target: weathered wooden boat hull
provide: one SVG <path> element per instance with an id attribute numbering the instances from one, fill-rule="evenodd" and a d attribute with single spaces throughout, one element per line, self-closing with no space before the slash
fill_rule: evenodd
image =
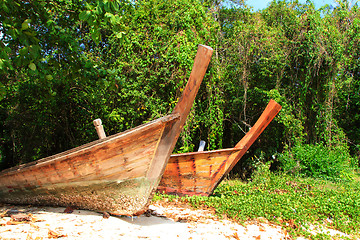
<path id="1" fill-rule="evenodd" d="M 160 183 L 157 190 L 159 192 L 164 192 L 169 194 L 186 195 L 202 195 L 207 196 L 213 193 L 214 190 L 221 181 L 231 170 L 246 152 L 262 132 L 268 125 L 281 109 L 281 106 L 272 99 L 256 123 L 234 148 L 211 151 L 204 151 L 171 155 Z"/>
<path id="2" fill-rule="evenodd" d="M 155 181 L 146 177 L 160 140 L 165 130 L 179 120 L 178 114 L 166 117 L 123 133 L 108 137 L 54 156 L 2 172 L 0 176 L 0 198 L 2 202 L 18 204 L 27 204 L 69 206 L 101 211 L 107 211 L 118 214 L 129 215 L 141 211 L 147 201 Z"/>
<path id="3" fill-rule="evenodd" d="M 199 45 L 198 51 L 190 77 L 181 97 L 172 114 L 121 133 L 98 140 L 56 155 L 0 172 L 0 202 L 16 204 L 29 204 L 63 206 L 71 206 L 77 208 L 108 212 L 120 215 L 136 215 L 146 211 L 148 203 L 157 187 L 174 146 L 181 131 L 204 76 L 212 54 L 212 48 L 205 46 Z"/>
<path id="4" fill-rule="evenodd" d="M 201 195 L 208 196 L 212 191 L 212 189 L 217 180 L 225 174 L 225 170 L 229 168 L 230 163 L 235 160 L 241 150 L 240 149 L 230 148 L 231 149 L 226 149 L 211 151 L 196 152 L 180 154 L 175 154 L 171 156 L 162 178 L 158 187 L 158 192 L 164 192 L 168 194 L 187 195 Z"/>

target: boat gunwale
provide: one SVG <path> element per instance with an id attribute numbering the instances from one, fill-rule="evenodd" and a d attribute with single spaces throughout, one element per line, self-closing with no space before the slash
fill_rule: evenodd
<path id="1" fill-rule="evenodd" d="M 180 153 L 176 154 L 172 154 L 170 157 L 170 159 L 172 158 L 186 156 L 191 156 L 200 155 L 204 154 L 204 155 L 208 154 L 223 153 L 230 152 L 230 153 L 238 151 L 240 151 L 244 148 L 237 148 L 233 147 L 235 148 L 229 148 L 214 150 L 204 151 L 192 152 Z"/>
<path id="2" fill-rule="evenodd" d="M 169 172 L 177 177 L 172 178 L 176 181 L 180 182 L 180 187 L 168 187 L 173 180 L 168 181 L 167 179 L 173 179 L 170 177 L 166 177 L 165 173 L 163 177 L 164 181 L 162 185 L 160 182 L 157 191 L 164 191 L 169 194 L 186 195 L 201 195 L 208 196 L 213 193 L 216 188 L 226 175 L 230 172 L 260 135 L 266 128 L 280 111 L 282 106 L 272 99 L 269 102 L 260 116 L 253 126 L 241 139 L 233 148 L 209 151 L 205 151 L 175 154 L 171 155 L 169 162 L 172 164 L 177 163 L 177 168 L 176 173 Z M 231 160 L 220 178 L 218 179 L 211 177 L 211 181 L 206 188 L 208 190 L 201 192 L 197 192 L 194 190 L 189 190 L 189 186 L 182 184 L 183 175 L 180 170 L 181 169 L 180 165 L 183 163 L 193 162 L 193 167 L 197 165 L 196 161 L 205 160 L 201 163 L 211 164 L 213 156 L 213 155 L 217 153 L 222 156 L 230 157 L 230 155 L 235 154 L 235 158 Z M 194 169 L 193 178 L 196 179 L 197 173 Z M 223 162 L 222 165 L 227 163 Z M 206 162 L 207 159 L 210 162 Z"/>
<path id="3" fill-rule="evenodd" d="M 165 116 L 140 125 L 130 129 L 109 136 L 105 138 L 96 140 L 65 151 L 43 158 L 16 166 L 9 168 L 0 171 L 0 177 L 4 177 L 13 173 L 17 173 L 28 170 L 32 167 L 39 167 L 45 165 L 47 165 L 59 160 L 61 158 L 70 156 L 85 151 L 90 148 L 97 146 L 102 145 L 120 138 L 123 138 L 132 133 L 136 131 L 139 131 L 143 129 L 152 125 L 165 125 L 165 124 L 176 120 L 177 122 L 180 118 L 180 113 L 172 113 Z"/>

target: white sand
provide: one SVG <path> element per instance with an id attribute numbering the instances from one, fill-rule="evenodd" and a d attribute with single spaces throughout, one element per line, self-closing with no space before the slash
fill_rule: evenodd
<path id="1" fill-rule="evenodd" d="M 290 239 L 285 230 L 282 230 L 280 226 L 272 225 L 265 219 L 260 219 L 241 225 L 233 221 L 227 220 L 221 220 L 213 214 L 213 210 L 194 210 L 185 205 L 180 203 L 174 204 L 158 202 L 150 206 L 149 217 L 142 215 L 138 217 L 112 216 L 108 218 L 104 217 L 102 213 L 84 210 L 75 210 L 71 213 L 64 213 L 65 208 L 21 206 L 14 206 L 6 205 L 0 206 L 0 240 L 11 239 L 36 240 L 57 238 L 66 240 L 74 239 L 81 240 L 104 239 L 164 239 L 168 240 L 177 239 L 202 239 L 213 240 L 246 239 Z M 14 209 L 20 212 L 24 216 L 28 216 L 31 221 L 23 222 L 17 222 L 12 220 L 10 216 L 5 214 L 9 209 Z M 340 237 L 349 237 L 338 231 L 326 229 L 316 228 L 312 226 L 311 232 L 315 234 L 320 232 Z"/>
<path id="2" fill-rule="evenodd" d="M 10 209 L 16 209 L 25 214 L 31 217 L 32 221 L 19 224 L 15 224 L 8 216 L 0 218 L 0 239 L 51 239 L 55 238 L 66 239 L 83 239 L 87 240 L 98 239 L 164 239 L 168 240 L 175 239 L 212 239 L 216 240 L 241 239 L 286 239 L 286 233 L 278 226 L 273 226 L 269 224 L 261 223 L 243 226 L 228 220 L 219 220 L 215 218 L 206 210 L 192 210 L 184 208 L 155 206 L 150 206 L 154 214 L 149 217 L 142 215 L 138 217 L 123 217 L 112 216 L 104 219 L 103 214 L 84 210 L 75 210 L 71 213 L 64 213 L 65 208 L 37 207 L 29 207 L 9 206 L 7 205 L 0 207 L 0 212 L 3 213 Z M 154 215 L 166 215 L 173 218 L 155 216 Z"/>

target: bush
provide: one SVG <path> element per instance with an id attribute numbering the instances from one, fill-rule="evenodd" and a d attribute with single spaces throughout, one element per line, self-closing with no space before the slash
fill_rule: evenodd
<path id="1" fill-rule="evenodd" d="M 290 150 L 280 155 L 279 159 L 281 167 L 284 171 L 296 175 L 318 178 L 333 180 L 348 179 L 352 179 L 351 173 L 351 169 L 350 165 L 351 161 L 351 157 L 348 152 L 337 149 L 332 150 L 325 146 L 321 144 L 312 145 L 310 144 L 301 144 L 294 147 Z"/>

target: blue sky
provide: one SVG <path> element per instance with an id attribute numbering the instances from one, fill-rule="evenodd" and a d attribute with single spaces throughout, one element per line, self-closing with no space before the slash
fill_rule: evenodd
<path id="1" fill-rule="evenodd" d="M 267 7 L 272 0 L 247 0 L 246 3 L 249 6 L 253 7 L 253 9 L 254 11 L 261 10 Z M 332 5 L 337 5 L 334 0 L 313 0 L 316 9 L 327 4 Z M 307 1 L 303 0 L 298 1 L 304 3 Z"/>

